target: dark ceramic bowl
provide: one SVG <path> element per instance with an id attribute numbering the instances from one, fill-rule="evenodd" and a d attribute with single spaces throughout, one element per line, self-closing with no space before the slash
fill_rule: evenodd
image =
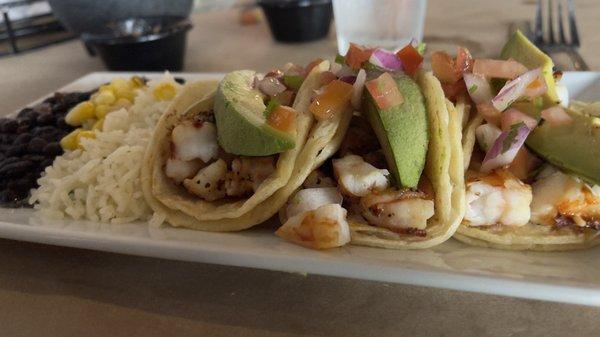
<path id="1" fill-rule="evenodd" d="M 81 37 L 92 54 L 99 54 L 108 69 L 123 71 L 162 71 L 166 70 L 177 71 L 182 70 L 186 46 L 187 32 L 192 28 L 192 24 L 186 19 L 182 17 L 168 17 L 154 17 L 132 18 L 121 21 L 110 23 L 95 31 L 83 33 Z"/>
<path id="2" fill-rule="evenodd" d="M 332 4 L 331 0 L 259 0 L 258 3 L 262 8 L 268 21 L 273 36 L 276 40 L 284 42 L 302 42 L 316 40 L 324 37 L 328 34 L 332 18 Z"/>

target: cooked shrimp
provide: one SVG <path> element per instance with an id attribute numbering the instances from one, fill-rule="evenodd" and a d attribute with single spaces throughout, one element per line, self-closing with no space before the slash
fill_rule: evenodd
<path id="1" fill-rule="evenodd" d="M 328 204 L 311 211 L 304 212 L 296 215 L 288 220 L 276 231 L 276 235 L 284 239 L 309 248 L 318 249 L 324 249 L 338 247 L 342 246 L 350 242 L 350 231 L 348 223 L 346 219 L 347 212 L 340 204 Z"/>
<path id="2" fill-rule="evenodd" d="M 165 173 L 168 177 L 172 179 L 178 183 L 181 183 L 183 180 L 192 176 L 203 166 L 203 162 L 200 160 L 185 161 L 171 157 L 172 158 L 168 158 L 165 167 Z"/>
<path id="3" fill-rule="evenodd" d="M 571 223 L 583 227 L 588 226 L 588 224 L 600 219 L 600 197 L 593 192 L 586 184 L 575 178 L 556 170 L 553 170 L 538 180 L 533 184 L 533 201 L 531 205 L 532 216 L 532 220 L 537 223 L 553 226 L 557 224 L 557 218 L 565 218 L 569 219 Z"/>
<path id="4" fill-rule="evenodd" d="M 272 174 L 275 170 L 275 158 L 271 156 L 269 157 L 241 157 L 233 160 L 231 166 L 231 170 L 227 175 L 225 186 L 226 192 L 228 196 L 244 196 L 256 191 L 262 182 Z"/>
<path id="5" fill-rule="evenodd" d="M 389 186 L 388 175 L 389 177 L 389 171 L 385 169 L 379 169 L 364 161 L 362 157 L 355 155 L 348 155 L 340 159 L 333 160 L 333 164 L 334 172 L 337 178 L 341 190 L 345 195 L 360 197 L 368 195 L 370 192 L 383 190 Z"/>
<path id="6" fill-rule="evenodd" d="M 183 185 L 189 192 L 198 196 L 208 201 L 213 201 L 225 197 L 225 190 L 224 185 L 227 169 L 227 164 L 221 158 L 211 164 L 199 170 L 193 178 L 184 180 Z"/>
<path id="7" fill-rule="evenodd" d="M 328 204 L 342 204 L 343 199 L 342 196 L 335 187 L 326 187 L 324 188 L 311 188 L 299 190 L 295 194 L 288 202 L 286 207 L 281 210 L 283 211 L 282 217 L 284 221 L 298 214 L 313 210 Z"/>
<path id="8" fill-rule="evenodd" d="M 217 134 L 216 128 L 214 124 L 209 122 L 197 123 L 186 121 L 176 126 L 172 132 L 172 141 L 174 157 L 181 160 L 188 161 L 198 158 L 207 163 L 212 159 L 216 158 L 218 153 Z"/>
<path id="9" fill-rule="evenodd" d="M 522 226 L 528 223 L 531 215 L 530 206 L 532 199 L 532 191 L 530 186 L 523 183 L 507 170 L 496 170 L 486 175 L 469 171 L 468 176 L 467 191 L 466 195 L 467 207 L 466 213 L 464 218 L 470 226 L 504 225 L 509 226 Z"/>
<path id="10" fill-rule="evenodd" d="M 386 189 L 385 191 L 372 193 L 360 199 L 360 205 L 362 209 L 362 214 L 370 224 L 390 229 L 403 231 L 407 229 L 415 229 L 422 230 L 426 229 L 428 219 L 434 216 L 434 202 L 428 199 L 425 193 L 417 191 L 406 189 L 399 190 L 395 189 Z"/>

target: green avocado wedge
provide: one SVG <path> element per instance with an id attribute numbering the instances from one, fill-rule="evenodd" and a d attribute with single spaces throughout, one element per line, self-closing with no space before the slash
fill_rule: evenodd
<path id="1" fill-rule="evenodd" d="M 527 139 L 526 143 L 531 149 L 548 162 L 568 172 L 580 177 L 587 182 L 593 184 L 600 185 L 600 166 L 597 159 L 600 158 L 600 130 L 599 121 L 597 117 L 586 115 L 580 112 L 575 111 L 568 109 L 564 110 L 573 118 L 571 123 L 555 125 L 547 122 L 542 124 L 533 130 Z"/>
<path id="2" fill-rule="evenodd" d="M 404 99 L 404 103 L 383 110 L 378 107 L 368 90 L 364 90 L 363 110 L 368 120 L 375 132 L 386 158 L 388 167 L 394 179 L 394 184 L 398 187 L 416 188 L 425 165 L 429 139 L 427 114 L 424 99 L 419 87 L 411 78 L 405 75 L 401 75 L 394 78 L 397 86 Z"/>
<path id="3" fill-rule="evenodd" d="M 217 128 L 218 142 L 225 152 L 237 155 L 252 156 L 267 156 L 283 152 L 293 148 L 295 144 L 294 135 L 280 131 L 267 124 L 265 113 L 266 107 L 263 101 L 263 96 L 258 89 L 251 88 L 256 72 L 248 70 L 241 70 L 228 73 L 219 84 L 215 99 L 214 112 Z"/>
<path id="4" fill-rule="evenodd" d="M 522 32 L 518 30 L 511 37 L 507 43 L 503 47 L 500 57 L 503 59 L 513 59 L 519 62 L 529 69 L 532 70 L 541 67 L 542 73 L 548 88 L 547 92 L 542 96 L 544 103 L 544 107 L 548 107 L 559 103 L 559 99 L 556 92 L 555 81 L 553 75 L 553 62 L 551 58 L 535 46 Z"/>

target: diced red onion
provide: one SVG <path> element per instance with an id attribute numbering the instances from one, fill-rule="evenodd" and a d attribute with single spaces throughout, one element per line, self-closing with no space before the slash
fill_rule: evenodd
<path id="1" fill-rule="evenodd" d="M 279 93 L 283 92 L 287 89 L 285 85 L 278 79 L 274 77 L 266 77 L 259 81 L 258 80 L 257 86 L 260 91 L 266 95 L 272 97 Z"/>
<path id="2" fill-rule="evenodd" d="M 357 78 L 357 76 L 345 76 L 340 78 L 341 81 L 351 84 L 354 84 Z"/>
<path id="3" fill-rule="evenodd" d="M 531 130 L 525 125 L 525 124 L 521 124 L 508 131 L 503 131 L 486 154 L 481 167 L 481 171 L 485 173 L 492 171 L 494 169 L 508 165 L 513 161 L 519 150 L 523 145 Z"/>
<path id="4" fill-rule="evenodd" d="M 559 106 L 553 106 L 546 109 L 541 112 L 541 117 L 549 123 L 553 125 L 562 125 L 571 123 L 573 120 L 571 116 L 565 111 L 563 107 Z"/>
<path id="5" fill-rule="evenodd" d="M 381 48 L 376 48 L 369 59 L 369 62 L 379 67 L 392 71 L 399 71 L 403 70 L 402 63 L 395 53 Z"/>
<path id="6" fill-rule="evenodd" d="M 502 113 L 501 122 L 501 126 L 503 131 L 509 130 L 511 126 L 520 123 L 518 122 L 523 122 L 529 129 L 533 130 L 538 124 L 537 120 L 522 112 L 518 110 L 513 108 L 509 108 L 509 109 Z"/>
<path id="7" fill-rule="evenodd" d="M 364 87 L 366 79 L 366 73 L 364 69 L 360 69 L 354 83 L 353 84 L 353 89 L 352 93 L 351 102 L 352 106 L 356 109 L 359 109 L 361 105 L 361 101 L 363 90 L 364 92 Z"/>
<path id="8" fill-rule="evenodd" d="M 487 151 L 491 148 L 495 141 L 501 135 L 502 131 L 496 126 L 489 123 L 480 125 L 475 132 L 477 141 L 479 146 L 482 150 Z"/>
<path id="9" fill-rule="evenodd" d="M 515 101 L 524 95 L 526 89 L 528 85 L 541 75 L 541 68 L 537 68 L 527 72 L 510 81 L 508 81 L 496 96 L 492 99 L 492 103 L 495 108 L 500 111 L 503 111 Z"/>
<path id="10" fill-rule="evenodd" d="M 493 96 L 491 87 L 488 81 L 484 76 L 476 74 L 470 73 L 464 73 L 463 76 L 467 89 L 472 100 L 477 104 L 488 102 L 492 100 Z"/>

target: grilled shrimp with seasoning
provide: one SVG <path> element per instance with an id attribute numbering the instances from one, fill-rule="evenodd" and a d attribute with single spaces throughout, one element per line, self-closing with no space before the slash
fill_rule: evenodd
<path id="1" fill-rule="evenodd" d="M 510 172 L 503 169 L 499 169 L 486 174 L 470 171 L 467 174 L 467 186 L 466 197 L 467 207 L 464 220 L 465 219 L 470 226 L 489 226 L 494 225 L 517 226 L 524 226 L 529 222 L 531 215 L 530 205 L 532 201 L 532 191 L 531 186 L 523 183 Z"/>
<path id="2" fill-rule="evenodd" d="M 341 190 L 343 194 L 353 197 L 360 197 L 365 196 L 372 192 L 386 189 L 389 185 L 389 171 L 385 169 L 379 169 L 364 161 L 362 157 L 355 155 L 347 155 L 340 159 L 333 160 L 333 164 L 334 172 Z"/>
<path id="3" fill-rule="evenodd" d="M 363 217 L 371 224 L 377 226 L 384 227 L 396 232 L 408 232 L 412 229 L 421 230 L 425 230 L 427 226 L 427 220 L 434 216 L 434 202 L 430 199 L 426 193 L 415 190 L 390 188 L 380 192 L 374 192 L 365 196 L 360 199 L 360 205 Z"/>

